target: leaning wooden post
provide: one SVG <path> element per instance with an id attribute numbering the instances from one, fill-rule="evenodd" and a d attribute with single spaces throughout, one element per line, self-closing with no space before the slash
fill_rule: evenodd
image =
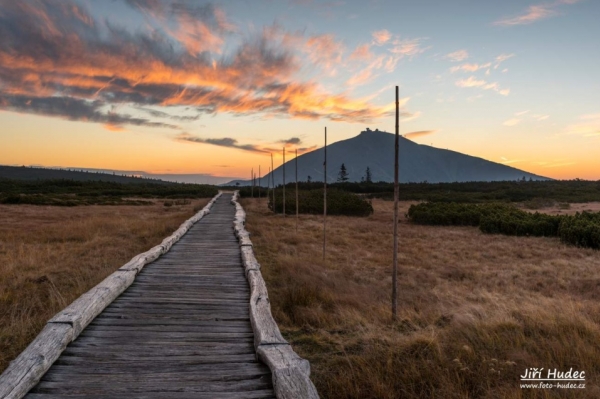
<path id="1" fill-rule="evenodd" d="M 295 188 L 296 216 L 296 234 L 298 230 L 299 209 L 298 188 L 298 163 L 297 148 L 295 151 Z"/>
<path id="2" fill-rule="evenodd" d="M 326 168 L 327 162 L 327 129 L 325 126 L 325 130 L 324 161 L 324 197 L 323 232 L 323 260 L 325 260 L 326 246 L 326 226 L 327 204 L 327 166 Z"/>
<path id="3" fill-rule="evenodd" d="M 397 85 L 396 87 L 396 100 L 395 107 L 396 105 L 395 128 L 395 150 L 394 173 L 394 207 L 393 252 L 393 264 L 392 287 L 392 317 L 393 321 L 396 321 L 398 312 L 397 307 L 398 298 L 397 285 L 398 263 L 398 211 L 399 189 L 399 174 L 398 170 L 399 166 L 398 160 L 399 156 L 399 90 Z"/>
<path id="4" fill-rule="evenodd" d="M 285 206 L 286 205 L 285 202 L 286 198 L 285 197 L 285 146 L 283 149 L 283 161 L 282 165 L 283 169 L 283 216 L 284 218 L 286 213 Z"/>
<path id="5" fill-rule="evenodd" d="M 275 196 L 275 186 L 273 160 L 273 155 L 271 152 L 271 177 L 273 185 L 272 184 L 273 194 L 273 212 L 276 213 Z"/>

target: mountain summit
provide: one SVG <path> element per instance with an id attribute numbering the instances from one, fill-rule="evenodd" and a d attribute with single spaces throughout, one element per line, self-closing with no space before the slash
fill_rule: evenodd
<path id="1" fill-rule="evenodd" d="M 416 143 L 400 136 L 399 177 L 401 183 L 426 181 L 430 183 L 475 181 L 501 181 L 527 179 L 542 180 L 550 179 L 508 166 L 457 152 Z M 342 162 L 347 169 L 349 182 L 360 181 L 365 175 L 365 171 L 369 166 L 373 181 L 393 182 L 394 148 L 394 134 L 377 130 L 367 129 L 355 137 L 327 145 L 327 182 L 336 182 Z M 305 182 L 310 175 L 311 181 L 323 181 L 323 171 L 324 149 L 320 149 L 298 156 L 298 179 Z M 286 182 L 294 181 L 295 161 L 292 157 L 286 164 Z M 283 167 L 281 166 L 274 170 L 275 184 L 281 184 L 283 180 Z M 249 181 L 234 181 L 227 184 L 249 185 Z M 262 178 L 262 185 L 265 186 L 269 175 Z"/>

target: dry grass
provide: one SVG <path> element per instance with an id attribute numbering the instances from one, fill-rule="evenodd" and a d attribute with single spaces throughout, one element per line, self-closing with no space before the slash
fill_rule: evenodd
<path id="1" fill-rule="evenodd" d="M 145 251 L 158 244 L 184 221 L 205 205 L 209 199 L 193 200 L 188 205 L 165 207 L 160 200 L 150 206 L 94 206 L 65 208 L 23 205 L 0 205 L 0 373 L 8 366 L 8 362 L 17 356 L 41 330 L 47 320 L 137 254 Z"/>
<path id="2" fill-rule="evenodd" d="M 599 397 L 600 347 L 600 251 L 565 246 L 556 238 L 486 235 L 473 227 L 437 227 L 413 225 L 401 219 L 400 238 L 399 322 L 391 323 L 390 307 L 392 248 L 392 202 L 374 201 L 375 214 L 367 218 L 328 217 L 328 250 L 326 260 L 322 260 L 322 217 L 302 215 L 298 234 L 294 233 L 295 218 L 276 216 L 267 211 L 266 203 L 246 198 L 242 203 L 248 212 L 247 223 L 270 295 L 273 313 L 283 332 L 299 354 L 311 361 L 313 380 L 323 398 L 514 398 Z M 519 389 L 519 376 L 529 367 L 585 370 L 587 378 L 586 390 L 547 390 Z M 409 202 L 401 204 L 401 216 L 408 210 Z"/>

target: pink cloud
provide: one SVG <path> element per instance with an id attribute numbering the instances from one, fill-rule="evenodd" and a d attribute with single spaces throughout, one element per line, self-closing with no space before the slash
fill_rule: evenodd
<path id="1" fill-rule="evenodd" d="M 372 35 L 374 44 L 380 46 L 386 43 L 390 40 L 392 36 L 390 32 L 387 30 L 383 29 L 383 30 L 373 32 Z"/>
<path id="2" fill-rule="evenodd" d="M 504 26 L 508 26 L 530 24 L 540 20 L 559 15 L 557 8 L 563 5 L 572 5 L 579 2 L 581 0 L 558 0 L 551 3 L 544 3 L 530 6 L 521 14 L 514 17 L 509 17 L 498 20 L 493 23 L 495 25 Z"/>
<path id="3" fill-rule="evenodd" d="M 464 50 L 459 50 L 454 52 L 453 52 L 446 55 L 445 58 L 446 58 L 453 62 L 458 62 L 463 61 L 469 57 L 468 51 Z"/>

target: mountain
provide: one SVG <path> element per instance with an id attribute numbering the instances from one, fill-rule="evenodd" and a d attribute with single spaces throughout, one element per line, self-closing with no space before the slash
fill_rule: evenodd
<path id="1" fill-rule="evenodd" d="M 430 183 L 476 181 L 496 181 L 519 180 L 523 178 L 537 180 L 550 180 L 550 179 L 508 166 L 457 152 L 415 143 L 403 137 L 399 138 L 399 178 L 401 183 L 426 181 Z M 336 182 L 342 162 L 347 169 L 349 181 L 361 181 L 368 166 L 371 171 L 373 181 L 393 182 L 394 176 L 393 172 L 395 135 L 387 132 L 367 129 L 355 137 L 327 145 L 327 182 Z M 305 182 L 310 175 L 312 181 L 323 181 L 323 170 L 324 148 L 298 156 L 298 179 Z M 292 182 L 295 178 L 295 159 L 285 163 L 286 182 Z M 283 165 L 274 170 L 275 185 L 283 182 Z M 234 180 L 226 185 L 247 185 L 251 183 L 246 180 Z M 268 175 L 262 179 L 262 185 L 266 186 Z"/>

